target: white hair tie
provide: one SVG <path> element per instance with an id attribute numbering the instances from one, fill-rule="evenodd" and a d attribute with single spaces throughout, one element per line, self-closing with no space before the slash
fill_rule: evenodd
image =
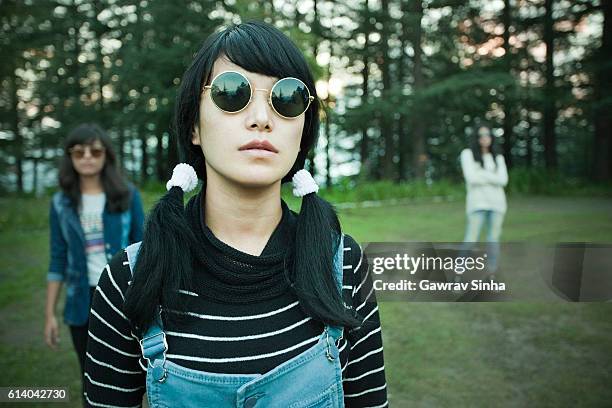
<path id="1" fill-rule="evenodd" d="M 186 193 L 191 191 L 197 187 L 198 181 L 197 175 L 193 167 L 186 163 L 180 163 L 175 166 L 171 179 L 166 183 L 166 189 L 169 190 L 173 187 L 176 186 L 180 187 Z"/>
<path id="2" fill-rule="evenodd" d="M 293 192 L 294 196 L 298 197 L 302 197 L 310 193 L 314 192 L 318 192 L 319 188 L 316 182 L 312 176 L 307 170 L 301 169 L 293 175 L 292 179 L 293 187 Z"/>

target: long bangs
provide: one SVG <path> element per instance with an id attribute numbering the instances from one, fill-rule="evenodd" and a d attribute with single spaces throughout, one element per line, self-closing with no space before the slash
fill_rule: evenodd
<path id="1" fill-rule="evenodd" d="M 223 37 L 219 48 L 220 54 L 225 54 L 230 61 L 248 71 L 260 74 L 279 78 L 288 77 L 295 77 L 305 82 L 310 89 L 312 95 L 316 95 L 316 89 L 314 89 L 314 82 L 306 61 L 302 54 L 294 43 L 277 29 L 272 30 L 267 26 L 261 26 L 257 21 L 231 27 Z"/>

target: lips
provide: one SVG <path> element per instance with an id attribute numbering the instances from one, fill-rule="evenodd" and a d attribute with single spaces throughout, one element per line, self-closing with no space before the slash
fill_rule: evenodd
<path id="1" fill-rule="evenodd" d="M 242 146 L 238 149 L 241 150 L 264 150 L 269 151 L 274 153 L 278 153 L 278 149 L 275 148 L 269 141 L 265 140 L 253 140 Z"/>

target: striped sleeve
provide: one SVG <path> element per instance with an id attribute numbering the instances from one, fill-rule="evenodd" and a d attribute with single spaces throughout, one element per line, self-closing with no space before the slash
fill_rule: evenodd
<path id="1" fill-rule="evenodd" d="M 343 386 L 346 408 L 369 407 L 388 407 L 381 328 L 378 307 L 367 258 L 360 245 L 356 243 L 352 237 L 346 236 L 350 249 L 346 255 L 352 266 L 345 273 L 351 273 L 352 283 L 351 297 L 353 306 L 362 318 L 362 325 L 356 329 L 348 330 L 347 336 L 349 351 L 349 358 L 343 374 Z"/>
<path id="2" fill-rule="evenodd" d="M 131 276 L 125 252 L 120 250 L 112 259 L 103 272 L 95 291 L 89 317 L 89 326 L 85 368 L 85 400 L 88 407 L 140 407 L 145 390 L 146 374 L 139 365 L 140 347 L 137 339 L 132 333 L 128 320 L 123 311 L 124 296 Z"/>

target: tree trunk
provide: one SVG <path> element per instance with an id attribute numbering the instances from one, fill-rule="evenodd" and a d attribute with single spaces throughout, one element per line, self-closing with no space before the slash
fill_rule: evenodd
<path id="1" fill-rule="evenodd" d="M 38 170 L 40 159 L 39 157 L 34 157 L 32 158 L 33 162 L 33 174 L 32 193 L 36 196 L 37 196 L 39 183 Z"/>
<path id="2" fill-rule="evenodd" d="M 179 163 L 178 150 L 178 139 L 172 136 L 171 132 L 168 128 L 166 132 L 168 136 L 168 148 L 166 172 L 169 174 L 166 177 L 172 176 L 168 172 L 168 169 L 172 169 Z M 166 123 L 170 123 L 169 121 Z M 170 118 L 167 119 L 170 120 Z"/>
<path id="3" fill-rule="evenodd" d="M 398 84 L 401 88 L 404 82 L 405 76 L 406 59 L 404 51 L 408 42 L 408 33 L 410 28 L 409 19 L 409 11 L 407 6 L 408 2 L 402 2 L 402 32 L 400 36 L 401 45 L 400 46 L 400 55 L 398 59 Z M 397 123 L 398 143 L 398 181 L 404 181 L 406 178 L 406 152 L 408 144 L 406 130 L 404 125 L 405 115 L 400 113 Z"/>
<path id="4" fill-rule="evenodd" d="M 16 74 L 14 69 L 12 69 L 9 82 L 10 86 L 11 101 L 10 122 L 11 130 L 14 136 L 13 144 L 14 158 L 15 156 L 16 182 L 17 192 L 22 193 L 24 192 L 23 161 L 24 148 L 23 143 L 23 138 L 20 132 L 19 126 L 18 97 L 17 93 L 18 89 Z"/>
<path id="5" fill-rule="evenodd" d="M 391 125 L 390 116 L 382 115 L 380 126 L 384 142 L 383 171 L 383 177 L 388 180 L 393 179 L 394 167 L 393 159 L 396 151 L 394 141 L 393 129 Z M 379 63 L 382 74 L 383 90 L 382 95 L 383 101 L 388 101 L 389 96 L 389 92 L 391 88 L 390 64 L 389 51 L 389 24 L 383 23 L 383 27 L 381 31 L 381 53 L 379 56 Z M 389 19 L 389 0 L 382 0 L 382 11 L 385 18 Z"/>
<path id="6" fill-rule="evenodd" d="M 557 113 L 555 104 L 554 63 L 553 57 L 554 55 L 554 37 L 553 4 L 554 0 L 545 0 L 544 37 L 544 41 L 546 45 L 546 52 L 545 73 L 546 83 L 545 88 L 543 120 L 544 124 L 544 142 L 545 164 L 548 169 L 555 169 L 557 165 L 556 139 L 555 128 L 556 117 Z"/>
<path id="7" fill-rule="evenodd" d="M 147 149 L 147 131 L 145 127 L 139 124 L 138 129 L 139 136 L 141 143 L 141 172 L 140 177 L 141 183 L 146 183 L 148 180 L 148 176 L 147 172 L 149 164 L 149 157 Z"/>
<path id="8" fill-rule="evenodd" d="M 608 1 L 602 1 L 602 9 L 604 17 L 602 41 L 597 57 L 598 65 L 598 71 L 596 75 L 595 97 L 596 103 L 595 114 L 594 167 L 595 179 L 601 181 L 610 181 L 612 177 L 612 125 L 610 117 L 612 110 L 612 104 L 610 100 L 612 92 L 612 2 Z"/>
<path id="9" fill-rule="evenodd" d="M 376 159 L 372 164 L 373 175 L 375 180 L 379 181 L 384 178 L 383 167 L 384 155 L 385 141 L 380 132 L 374 140 L 375 150 L 376 151 L 375 158 Z M 381 113 L 377 112 L 374 119 L 380 123 L 381 117 Z"/>
<path id="10" fill-rule="evenodd" d="M 331 121 L 332 110 L 330 104 L 332 100 L 332 96 L 329 91 L 331 87 L 329 87 L 331 76 L 331 62 L 333 54 L 333 44 L 330 39 L 329 46 L 330 57 L 327 67 L 327 79 L 328 83 L 326 100 L 325 115 L 325 125 L 324 130 L 327 143 L 326 144 L 326 188 L 331 190 L 332 184 L 331 172 L 332 162 L 331 152 L 332 148 Z M 319 24 L 316 25 L 321 29 Z M 322 35 L 320 31 L 318 35 Z"/>
<path id="11" fill-rule="evenodd" d="M 362 104 L 367 104 L 369 96 L 369 88 L 368 84 L 369 80 L 369 55 L 370 51 L 369 42 L 369 34 L 370 30 L 369 13 L 368 1 L 364 1 L 364 12 L 365 18 L 363 23 L 365 42 L 363 55 L 363 62 L 364 66 L 361 73 L 362 77 Z M 371 166 L 368 154 L 369 153 L 368 136 L 368 126 L 364 125 L 361 130 L 360 153 L 360 161 L 361 159 L 360 171 L 366 180 L 371 176 L 370 171 Z"/>
<path id="12" fill-rule="evenodd" d="M 312 44 L 313 50 L 313 54 L 315 61 L 319 51 L 320 38 L 321 34 L 320 23 L 318 13 L 318 4 L 317 0 L 314 0 L 313 6 L 314 16 L 314 20 L 312 26 L 314 37 L 314 43 Z M 315 147 L 307 154 L 308 161 L 310 164 L 310 168 L 308 169 L 314 179 L 317 173 L 315 162 Z M 296 18 L 298 15 L 296 12 Z M 298 24 L 295 25 L 298 27 Z M 319 114 L 319 112 L 316 113 Z"/>
<path id="13" fill-rule="evenodd" d="M 131 137 L 129 143 L 130 147 L 130 151 L 131 173 L 131 180 L 135 181 L 136 179 L 137 181 L 136 158 L 136 154 L 137 138 L 133 135 L 135 134 L 131 133 Z"/>
<path id="14" fill-rule="evenodd" d="M 99 92 L 99 98 L 96 104 L 99 111 L 98 115 L 105 117 L 105 105 L 103 95 L 103 88 L 105 80 L 105 69 L 103 59 L 102 46 L 101 42 L 107 27 L 95 18 L 93 18 L 90 22 L 97 37 L 96 40 L 97 44 L 96 53 L 96 65 L 99 71 L 100 76 L 97 82 L 97 92 Z M 97 17 L 104 9 L 104 4 L 101 2 L 93 2 L 93 6 L 96 12 Z"/>
<path id="15" fill-rule="evenodd" d="M 526 140 L 526 167 L 531 168 L 533 165 L 533 147 L 532 130 L 533 126 L 529 111 L 527 111 L 526 119 L 527 125 L 525 136 Z"/>
<path id="16" fill-rule="evenodd" d="M 118 152 L 117 150 L 118 155 L 119 163 L 121 163 L 121 167 L 125 170 L 125 155 L 124 151 L 125 143 L 125 130 L 121 129 L 120 129 L 118 133 L 119 136 L 118 141 Z"/>
<path id="17" fill-rule="evenodd" d="M 413 66 L 414 90 L 414 94 L 418 95 L 423 88 L 424 84 L 422 69 L 422 49 L 421 45 L 422 39 L 422 27 L 423 5 L 421 0 L 413 1 L 414 8 L 413 11 L 414 15 L 415 25 L 413 44 L 414 52 Z M 415 115 L 413 122 L 414 126 L 413 139 L 413 159 L 414 175 L 416 179 L 423 179 L 425 175 L 425 166 L 427 160 L 425 142 L 425 123 L 422 115 Z"/>
<path id="18" fill-rule="evenodd" d="M 360 171 L 366 173 L 364 175 L 366 179 L 371 176 L 370 171 L 369 148 L 368 139 L 368 126 L 364 125 L 361 130 L 360 155 L 361 164 Z M 363 84 L 362 85 L 362 103 L 368 103 L 369 93 L 368 87 L 369 75 L 369 65 L 368 57 L 367 54 L 364 58 L 364 67 L 362 71 Z"/>
<path id="19" fill-rule="evenodd" d="M 330 124 L 330 120 L 331 110 L 328 105 L 326 108 L 325 123 L 324 129 L 326 140 L 326 146 L 325 150 L 326 158 L 326 188 L 330 189 L 332 185 L 331 172 L 331 157 L 330 153 L 331 149 L 331 141 Z M 329 102 L 329 96 L 326 101 Z"/>
<path id="20" fill-rule="evenodd" d="M 504 120 L 503 125 L 504 139 L 503 152 L 506 164 L 508 168 L 512 168 L 512 159 L 511 150 L 513 143 L 513 109 L 512 111 L 513 98 L 510 91 L 509 93 L 506 88 L 504 103 Z M 510 0 L 504 0 L 503 19 L 504 30 L 503 37 L 505 54 L 504 55 L 504 61 L 506 70 L 510 75 L 512 68 L 512 59 L 509 41 L 510 36 L 511 18 L 511 9 Z"/>
<path id="21" fill-rule="evenodd" d="M 158 181 L 163 182 L 166 180 L 164 157 L 163 143 L 163 139 L 164 133 L 159 125 L 156 128 L 157 137 L 156 156 L 156 176 Z"/>

